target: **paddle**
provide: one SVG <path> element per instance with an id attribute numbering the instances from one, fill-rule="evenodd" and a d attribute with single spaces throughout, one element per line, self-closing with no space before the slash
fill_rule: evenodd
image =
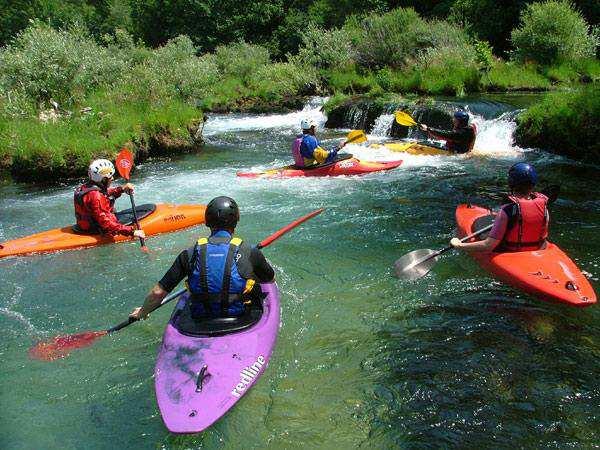
<path id="1" fill-rule="evenodd" d="M 406 254 L 397 260 L 394 265 L 395 269 L 395 273 L 398 278 L 408 280 L 416 280 L 426 275 L 433 267 L 437 261 L 438 256 L 452 249 L 451 245 L 440 250 L 422 249 L 415 250 Z M 476 237 L 491 229 L 494 225 L 491 224 L 463 238 L 460 242 L 465 242 L 472 238 Z"/>
<path id="2" fill-rule="evenodd" d="M 362 130 L 352 130 L 347 134 L 346 143 L 345 141 L 346 144 L 353 143 L 360 143 L 365 142 L 367 141 L 367 137 L 364 131 Z"/>
<path id="3" fill-rule="evenodd" d="M 29 350 L 30 358 L 47 361 L 51 361 L 68 356 L 73 350 L 90 346 L 98 339 L 102 337 L 120 330 L 128 326 L 138 320 L 129 317 L 128 319 L 113 327 L 106 330 L 96 331 L 90 331 L 67 335 L 58 336 L 48 340 L 39 342 Z M 299 225 L 324 211 L 324 207 L 310 213 L 294 221 L 266 238 L 257 245 L 257 248 L 261 249 L 266 247 Z M 187 289 L 183 288 L 166 296 L 156 309 L 164 305 L 184 293 Z"/>
<path id="4" fill-rule="evenodd" d="M 130 172 L 134 165 L 133 156 L 129 150 L 125 148 L 123 148 L 116 158 L 116 166 L 119 173 L 127 182 L 129 182 L 130 176 Z M 137 230 L 140 230 L 140 227 L 137 215 L 133 192 L 130 192 L 129 194 L 131 202 L 134 222 Z M 142 251 L 147 253 L 149 252 L 148 248 L 145 243 L 145 238 L 139 237 L 141 248 Z"/>
<path id="5" fill-rule="evenodd" d="M 412 117 L 412 116 L 405 112 L 401 111 L 396 111 L 394 114 L 397 123 L 403 126 L 411 127 L 420 125 L 420 123 L 415 121 Z"/>

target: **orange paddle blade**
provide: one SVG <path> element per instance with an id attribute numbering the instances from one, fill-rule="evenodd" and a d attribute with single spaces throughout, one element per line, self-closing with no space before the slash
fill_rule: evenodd
<path id="1" fill-rule="evenodd" d="M 51 361 L 68 356 L 72 350 L 90 346 L 99 338 L 107 334 L 107 331 L 96 331 L 94 332 L 84 332 L 70 335 L 58 336 L 46 341 L 40 342 L 29 350 L 29 354 L 31 358 L 46 361 Z"/>
<path id="2" fill-rule="evenodd" d="M 116 167 L 119 173 L 124 179 L 129 180 L 130 176 L 130 172 L 134 165 L 133 155 L 127 148 L 123 148 L 118 155 L 116 159 Z"/>

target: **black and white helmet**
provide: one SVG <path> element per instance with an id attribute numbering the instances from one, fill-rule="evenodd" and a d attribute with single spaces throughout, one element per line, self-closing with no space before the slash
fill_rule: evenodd
<path id="1" fill-rule="evenodd" d="M 112 178 L 115 172 L 115 168 L 112 162 L 106 159 L 98 159 L 91 162 L 88 169 L 88 175 L 91 181 L 95 183 L 101 183 L 104 178 Z"/>

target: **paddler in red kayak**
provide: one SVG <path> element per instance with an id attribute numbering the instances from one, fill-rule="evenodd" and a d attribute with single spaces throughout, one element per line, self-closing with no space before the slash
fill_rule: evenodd
<path id="1" fill-rule="evenodd" d="M 274 271 L 260 250 L 247 244 L 233 234 L 239 219 L 239 210 L 235 200 L 223 196 L 212 199 L 207 206 L 205 214 L 205 224 L 212 231 L 209 238 L 200 238 L 195 246 L 181 252 L 168 271 L 152 289 L 146 298 L 143 306 L 134 309 L 129 317 L 142 320 L 162 303 L 160 302 L 187 276 L 187 285 L 190 295 L 186 307 L 192 319 L 198 321 L 209 318 L 220 317 L 238 317 L 249 311 L 250 304 L 260 296 L 260 283 L 268 283 L 274 280 Z"/>
<path id="2" fill-rule="evenodd" d="M 477 131 L 475 124 L 469 124 L 469 117 L 468 113 L 462 110 L 458 110 L 454 113 L 453 120 L 453 129 L 450 131 L 432 128 L 424 124 L 419 124 L 420 128 L 434 138 L 441 139 L 446 141 L 445 149 L 451 152 L 459 154 L 466 153 L 473 149 L 476 137 Z"/>
<path id="3" fill-rule="evenodd" d="M 294 160 L 296 166 L 300 168 L 314 165 L 330 163 L 335 159 L 339 150 L 345 146 L 345 142 L 340 143 L 337 148 L 329 151 L 321 147 L 319 142 L 315 135 L 317 125 L 315 121 L 307 119 L 301 121 L 302 134 L 296 138 L 292 146 L 292 153 Z"/>
<path id="4" fill-rule="evenodd" d="M 503 205 L 495 219 L 493 227 L 485 240 L 469 243 L 461 243 L 458 238 L 454 238 L 449 242 L 453 247 L 473 252 L 490 252 L 494 251 L 509 252 L 538 250 L 544 246 L 548 235 L 549 215 L 547 207 L 549 197 L 533 190 L 537 182 L 537 175 L 534 167 L 526 163 L 517 163 L 511 167 L 508 173 L 508 182 L 511 192 L 508 203 Z"/>
<path id="5" fill-rule="evenodd" d="M 98 159 L 91 162 L 88 169 L 89 180 L 78 188 L 74 194 L 74 202 L 75 214 L 77 222 L 74 228 L 76 232 L 91 234 L 122 235 L 140 237 L 145 238 L 144 230 L 137 230 L 132 226 L 120 224 L 114 212 L 114 200 L 121 196 L 123 192 L 133 193 L 134 187 L 131 183 L 116 187 L 110 187 L 115 171 L 115 167 L 111 161 L 104 159 Z"/>

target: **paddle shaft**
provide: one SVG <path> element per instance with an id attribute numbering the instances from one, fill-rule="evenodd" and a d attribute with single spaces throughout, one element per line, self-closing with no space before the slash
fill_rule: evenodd
<path id="1" fill-rule="evenodd" d="M 484 233 L 492 229 L 493 223 L 461 239 L 460 242 L 465 242 Z M 454 247 L 450 245 L 428 256 L 422 260 L 415 264 L 415 266 L 435 257 L 439 256 L 444 253 L 454 248 Z"/>
<path id="2" fill-rule="evenodd" d="M 256 247 L 260 249 L 268 246 L 285 234 L 302 223 L 308 220 L 324 211 L 324 207 L 310 213 L 298 219 L 279 230 L 259 243 Z M 182 295 L 187 289 L 183 288 L 166 296 L 154 310 L 159 308 L 174 299 Z M 113 327 L 105 331 L 109 334 L 120 330 L 139 320 L 129 317 L 128 319 Z"/>
<path id="3" fill-rule="evenodd" d="M 128 319 L 113 327 L 105 331 L 109 334 L 120 330 L 139 320 L 129 317 Z M 160 304 L 156 309 L 164 305 L 174 299 L 182 295 L 186 291 L 186 287 L 179 290 L 168 295 L 162 300 Z"/>
<path id="4" fill-rule="evenodd" d="M 136 227 L 137 230 L 140 230 L 140 227 L 137 215 L 133 192 L 130 192 L 129 194 L 131 202 L 133 214 L 134 223 Z M 145 238 L 144 238 L 140 236 L 139 238 L 142 248 L 146 248 L 145 242 Z"/>

